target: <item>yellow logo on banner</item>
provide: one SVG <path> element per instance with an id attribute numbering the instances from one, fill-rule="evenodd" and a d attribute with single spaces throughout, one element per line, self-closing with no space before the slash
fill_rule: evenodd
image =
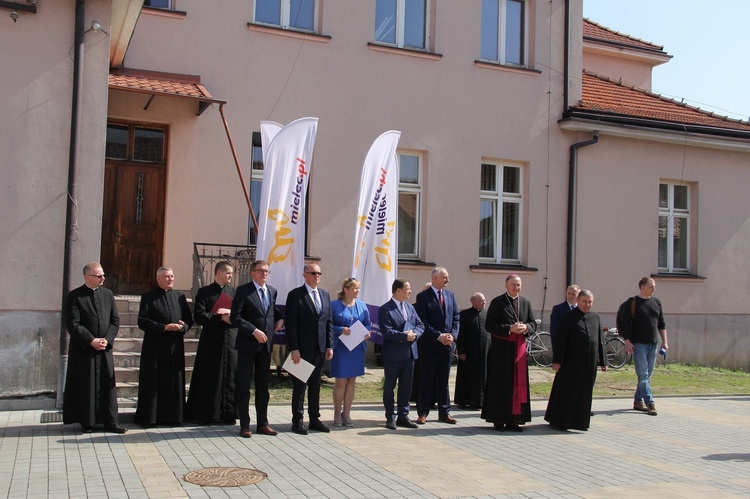
<path id="1" fill-rule="evenodd" d="M 376 260 L 379 266 L 390 273 L 392 266 L 392 260 L 389 251 L 391 243 L 390 239 L 395 229 L 395 221 L 390 221 L 386 223 L 386 228 L 384 232 L 384 238 L 380 240 L 380 245 L 375 247 L 374 250 L 376 253 Z"/>
<path id="2" fill-rule="evenodd" d="M 294 242 L 294 238 L 289 236 L 291 230 L 287 225 L 291 219 L 282 210 L 278 209 L 268 210 L 268 219 L 275 222 L 276 227 L 275 232 L 275 242 L 269 253 L 268 260 L 269 265 L 275 263 L 284 261 L 288 257 L 291 250 L 291 246 Z M 286 246 L 290 246 L 282 254 L 281 249 Z"/>

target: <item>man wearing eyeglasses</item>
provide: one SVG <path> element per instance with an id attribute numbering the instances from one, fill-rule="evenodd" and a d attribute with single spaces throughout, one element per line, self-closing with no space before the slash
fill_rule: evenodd
<path id="1" fill-rule="evenodd" d="M 69 293 L 66 300 L 64 310 L 66 327 L 70 335 L 70 343 L 68 364 L 64 394 L 63 424 L 80 423 L 83 433 L 91 433 L 95 424 L 102 424 L 105 431 L 121 434 L 128 431 L 118 425 L 118 410 L 112 349 L 120 324 L 113 293 L 102 286 L 106 277 L 100 263 L 90 262 L 83 269 L 85 284 Z"/>
<path id="2" fill-rule="evenodd" d="M 319 406 L 321 376 L 324 360 L 329 360 L 333 357 L 332 342 L 332 322 L 330 297 L 327 291 L 319 288 L 321 273 L 319 265 L 315 263 L 307 263 L 304 268 L 304 276 L 305 284 L 289 292 L 286 303 L 286 324 L 287 340 L 293 363 L 298 364 L 302 358 L 313 365 L 314 369 L 306 384 L 295 377 L 292 398 L 292 431 L 305 436 L 309 432 L 304 422 L 304 396 L 308 387 L 308 404 L 309 429 L 329 433 L 329 428 L 321 422 Z"/>
<path id="3" fill-rule="evenodd" d="M 266 283 L 270 273 L 268 263 L 263 260 L 256 260 L 251 265 L 252 282 L 239 286 L 232 302 L 230 317 L 232 324 L 239 328 L 235 345 L 238 355 L 238 362 L 236 378 L 236 397 L 240 423 L 240 437 L 251 438 L 249 409 L 251 380 L 255 379 L 255 402 L 257 425 L 257 433 L 274 436 L 278 434 L 268 423 L 267 410 L 270 396 L 269 389 L 271 350 L 274 331 L 280 330 L 283 324 L 281 313 L 276 306 L 277 290 Z"/>

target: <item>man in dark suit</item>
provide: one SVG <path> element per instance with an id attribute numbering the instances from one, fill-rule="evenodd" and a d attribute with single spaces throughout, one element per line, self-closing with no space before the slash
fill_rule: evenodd
<path id="1" fill-rule="evenodd" d="M 249 406 L 251 381 L 254 373 L 256 398 L 255 403 L 258 433 L 273 436 L 278 432 L 268 425 L 267 411 L 269 400 L 269 386 L 271 351 L 273 332 L 281 329 L 283 322 L 280 312 L 276 306 L 277 290 L 266 284 L 270 272 L 268 263 L 263 260 L 257 260 L 251 264 L 252 281 L 238 288 L 233 300 L 230 315 L 232 324 L 239 328 L 235 346 L 238 353 L 238 365 L 236 383 L 236 396 L 240 422 L 240 435 L 245 438 L 251 438 Z"/>
<path id="2" fill-rule="evenodd" d="M 99 263 L 91 262 L 83 268 L 85 284 L 69 293 L 65 303 L 65 323 L 70 336 L 70 345 L 64 397 L 63 424 L 80 423 L 83 433 L 92 433 L 94 424 L 103 424 L 105 431 L 121 434 L 128 431 L 118 425 L 118 410 L 112 349 L 120 324 L 113 293 L 102 286 L 105 278 L 104 271 Z"/>
<path id="3" fill-rule="evenodd" d="M 409 398 L 412 386 L 414 363 L 418 357 L 417 340 L 423 333 L 424 327 L 413 306 L 406 302 L 411 294 L 410 283 L 405 279 L 397 278 L 392 285 L 393 298 L 379 308 L 378 319 L 380 330 L 383 336 L 382 353 L 385 375 L 383 398 L 387 428 L 393 430 L 398 426 L 410 428 L 418 428 L 409 418 Z M 394 412 L 394 388 L 398 380 L 398 389 L 397 410 Z"/>
<path id="4" fill-rule="evenodd" d="M 439 417 L 439 421 L 455 425 L 456 421 L 450 414 L 449 377 L 454 343 L 458 336 L 460 317 L 457 302 L 453 293 L 445 288 L 450 280 L 447 270 L 443 267 L 436 267 L 431 274 L 432 285 L 417 295 L 415 308 L 426 329 L 419 340 L 421 357 L 421 374 L 417 424 L 425 424 L 430 408 L 432 389 L 436 390 Z"/>
<path id="5" fill-rule="evenodd" d="M 572 284 L 567 287 L 566 294 L 566 301 L 556 305 L 552 309 L 550 317 L 550 327 L 549 325 L 550 337 L 553 345 L 562 320 L 562 316 L 567 312 L 577 307 L 577 299 L 580 288 L 577 284 Z"/>
<path id="6" fill-rule="evenodd" d="M 306 384 L 295 377 L 292 398 L 292 431 L 305 436 L 309 431 L 303 422 L 304 416 L 304 396 L 308 387 L 308 402 L 309 429 L 329 433 L 329 428 L 321 422 L 319 409 L 321 376 L 324 360 L 329 360 L 333 357 L 332 342 L 332 322 L 329 293 L 318 287 L 322 273 L 317 263 L 307 263 L 304 268 L 305 284 L 289 292 L 286 303 L 286 334 L 292 360 L 296 365 L 302 359 L 312 364 L 314 369 Z"/>

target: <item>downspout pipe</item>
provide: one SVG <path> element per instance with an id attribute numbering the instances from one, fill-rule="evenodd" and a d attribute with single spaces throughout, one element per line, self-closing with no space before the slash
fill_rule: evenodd
<path id="1" fill-rule="evenodd" d="M 85 9 L 85 0 L 76 0 L 74 43 L 73 76 L 73 88 L 71 110 L 71 121 L 69 155 L 66 216 L 66 225 L 64 247 L 64 256 L 62 280 L 60 347 L 60 361 L 56 399 L 56 407 L 62 409 L 69 348 L 69 336 L 66 330 L 64 305 L 68 294 L 71 289 L 71 271 L 73 263 L 75 244 L 74 234 L 76 230 L 77 218 L 77 177 L 79 150 L 79 139 L 81 120 L 82 92 L 83 81 L 82 77 L 84 57 Z"/>
<path id="2" fill-rule="evenodd" d="M 578 149 L 589 145 L 596 144 L 599 140 L 599 132 L 595 131 L 592 139 L 575 143 L 570 146 L 569 180 L 568 189 L 568 206 L 567 229 L 566 275 L 566 286 L 574 283 L 574 250 L 575 228 L 576 196 L 576 183 L 577 169 Z"/>
<path id="3" fill-rule="evenodd" d="M 569 82 L 570 74 L 569 67 L 570 23 L 570 0 L 565 0 L 564 41 L 564 79 L 563 102 L 563 112 L 567 112 L 569 105 Z"/>

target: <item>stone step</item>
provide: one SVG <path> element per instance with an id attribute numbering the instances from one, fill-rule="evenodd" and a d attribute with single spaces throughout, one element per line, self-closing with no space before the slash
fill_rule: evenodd
<path id="1" fill-rule="evenodd" d="M 118 334 L 115 342 L 115 346 L 119 339 L 128 338 L 143 338 L 144 332 L 136 325 L 123 325 L 121 324 L 118 330 Z M 200 335 L 200 327 L 194 325 L 184 336 L 185 339 L 198 339 Z"/>
<path id="2" fill-rule="evenodd" d="M 136 394 L 137 390 L 139 371 L 139 366 L 115 366 L 115 377 L 118 390 L 121 384 L 126 384 L 122 386 L 133 384 L 136 388 Z M 187 365 L 187 355 L 186 357 L 186 362 L 185 373 L 186 383 L 189 383 L 192 377 L 193 368 L 193 364 Z"/>
<path id="3" fill-rule="evenodd" d="M 130 407 L 134 408 L 137 406 L 138 394 L 138 382 L 122 382 L 118 380 L 116 384 L 116 390 L 119 409 Z M 186 399 L 189 392 L 190 384 L 188 374 L 186 370 L 186 378 L 187 378 L 185 390 Z M 125 406 L 119 405 L 125 403 Z M 189 374 L 193 374 L 191 370 Z"/>
<path id="4" fill-rule="evenodd" d="M 136 352 L 114 352 L 113 358 L 116 371 L 120 368 L 135 369 L 136 373 L 134 381 L 137 381 L 137 374 L 140 364 L 140 353 Z M 195 365 L 196 352 L 186 352 L 184 356 L 186 368 L 191 368 Z M 116 379 L 120 380 L 119 375 L 116 375 Z"/>
<path id="5" fill-rule="evenodd" d="M 127 326 L 137 326 L 138 316 L 138 312 L 136 311 L 134 312 L 118 312 L 120 320 L 120 327 Z"/>
<path id="6" fill-rule="evenodd" d="M 118 353 L 140 354 L 143 342 L 143 338 L 130 338 L 126 337 L 122 338 L 118 337 L 115 341 L 113 349 L 114 356 L 120 354 Z M 197 338 L 183 338 L 184 349 L 186 353 L 193 353 L 197 352 L 199 341 Z"/>

